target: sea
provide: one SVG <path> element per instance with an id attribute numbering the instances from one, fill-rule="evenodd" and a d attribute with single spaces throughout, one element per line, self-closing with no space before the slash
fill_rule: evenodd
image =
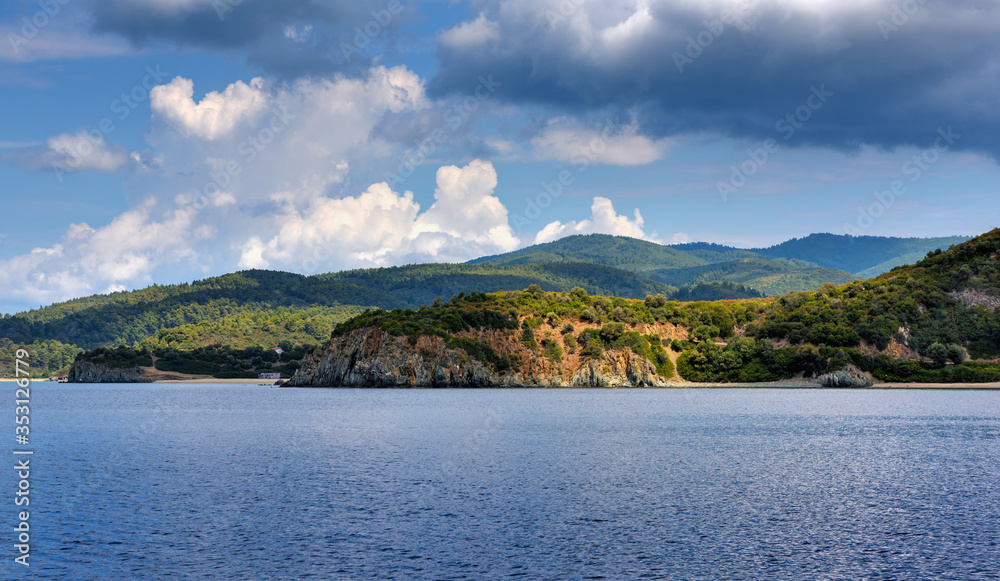
<path id="1" fill-rule="evenodd" d="M 669 580 L 1000 580 L 1000 391 L 946 390 L 697 389 L 293 389 L 251 384 L 64 384 L 32 382 L 30 394 L 30 442 L 15 443 L 14 383 L 1 384 L 9 443 L 0 506 L 2 578 L 96 580 L 194 579 Z M 14 506 L 22 475 L 10 468 L 26 457 L 11 452 L 30 449 L 29 506 Z M 20 512 L 29 511 L 28 567 L 16 562 Z"/>

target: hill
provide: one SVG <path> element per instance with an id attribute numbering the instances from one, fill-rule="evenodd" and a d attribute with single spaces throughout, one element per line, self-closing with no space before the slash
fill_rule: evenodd
<path id="1" fill-rule="evenodd" d="M 431 264 L 361 270 L 311 276 L 255 269 L 178 285 L 156 285 L 140 290 L 81 298 L 0 319 L 0 345 L 24 345 L 31 354 L 35 376 L 46 376 L 63 372 L 81 350 L 125 345 L 164 350 L 190 349 L 215 345 L 237 349 L 252 347 L 269 348 L 283 341 L 299 344 L 319 343 L 328 336 L 330 327 L 372 306 L 386 309 L 414 307 L 462 292 L 512 290 L 536 284 L 547 290 L 568 291 L 577 286 L 593 293 L 639 298 L 651 293 L 674 294 L 678 289 L 619 269 L 598 265 L 563 263 L 517 266 Z M 0 376 L 11 372 L 13 361 L 0 360 Z"/>
<path id="2" fill-rule="evenodd" d="M 605 265 L 636 272 L 659 268 L 700 266 L 709 262 L 690 253 L 652 242 L 626 237 L 600 234 L 568 236 L 552 242 L 535 245 L 501 255 L 488 256 L 472 260 L 467 264 L 518 265 L 561 262 L 575 262 Z"/>
<path id="3" fill-rule="evenodd" d="M 599 234 L 570 236 L 553 242 L 533 246 L 505 254 L 479 258 L 469 263 L 483 265 L 528 265 L 560 262 L 598 264 L 636 272 L 647 278 L 678 287 L 718 281 L 730 281 L 772 296 L 792 291 L 813 290 L 823 283 L 842 284 L 858 278 L 877 276 L 893 267 L 917 261 L 929 251 L 967 241 L 967 237 L 931 238 L 896 238 L 839 236 L 831 234 L 816 234 L 800 239 L 794 239 L 768 248 L 744 249 L 709 243 L 689 243 L 666 246 L 643 240 Z"/>
<path id="4" fill-rule="evenodd" d="M 576 236 L 497 257 L 486 257 L 473 264 L 431 264 L 347 271 L 313 276 L 258 270 L 246 271 L 180 285 L 155 285 L 142 290 L 87 297 L 0 319 L 0 344 L 25 345 L 32 354 L 36 375 L 50 375 L 64 370 L 80 350 L 130 345 L 156 354 L 211 347 L 240 350 L 251 347 L 265 349 L 283 342 L 298 346 L 319 343 L 327 337 L 329 328 L 371 307 L 386 309 L 413 308 L 463 292 L 516 290 L 536 285 L 544 291 L 564 293 L 578 287 L 593 295 L 639 298 L 651 295 L 690 301 L 738 299 L 818 287 L 822 283 L 842 283 L 852 278 L 846 272 L 822 268 L 797 259 L 763 258 L 749 251 L 710 244 L 684 244 L 682 250 L 621 236 Z M 843 244 L 842 237 L 820 238 L 830 244 Z M 0 358 L 0 375 L 8 372 L 9 363 Z M 913 246 L 901 245 L 890 246 L 902 250 Z"/>
<path id="5" fill-rule="evenodd" d="M 656 295 L 639 300 L 590 296 L 580 288 L 571 293 L 547 293 L 537 286 L 519 292 L 475 293 L 419 310 L 370 311 L 337 326 L 330 342 L 307 356 L 291 381 L 291 385 L 505 386 L 528 385 L 665 385 L 671 381 L 749 382 L 820 376 L 863 382 L 859 369 L 882 380 L 960 382 L 1000 381 L 1000 228 L 943 252 L 934 250 L 916 265 L 896 268 L 876 279 L 840 285 L 824 284 L 816 291 L 792 292 L 775 299 L 680 303 Z"/>
<path id="6" fill-rule="evenodd" d="M 797 259 L 813 263 L 825 268 L 841 270 L 856 274 L 860 277 L 878 275 L 895 266 L 912 263 L 929 252 L 938 249 L 944 250 L 952 246 L 966 242 L 970 238 L 960 236 L 940 238 L 906 238 L 838 235 L 830 234 L 813 234 L 803 238 L 790 240 L 768 248 L 750 249 L 756 254 L 769 258 Z"/>
<path id="7" fill-rule="evenodd" d="M 821 268 L 807 262 L 782 258 L 769 260 L 751 255 L 735 260 L 710 264 L 704 266 L 653 270 L 645 273 L 649 278 L 677 286 L 694 283 L 705 283 L 713 281 L 727 281 L 745 286 L 758 291 L 763 295 L 772 296 L 798 290 L 809 290 L 817 288 L 824 283 L 842 284 L 853 281 L 855 277 L 845 271 Z"/>

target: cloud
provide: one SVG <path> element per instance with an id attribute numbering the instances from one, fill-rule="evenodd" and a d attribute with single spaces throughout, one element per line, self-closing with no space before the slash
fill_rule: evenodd
<path id="1" fill-rule="evenodd" d="M 499 40 L 500 36 L 498 24 L 488 20 L 484 14 L 480 14 L 475 20 L 462 23 L 440 34 L 440 42 L 448 47 L 460 50 L 464 48 L 470 48 Z"/>
<path id="2" fill-rule="evenodd" d="M 395 42 L 395 33 L 416 8 L 402 2 L 403 9 L 394 14 L 388 12 L 386 0 L 286 0 L 279 2 L 267 0 L 83 0 L 95 34 L 120 36 L 139 48 L 163 42 L 185 48 L 192 47 L 230 52 L 236 50 L 246 53 L 247 63 L 277 77 L 293 79 L 314 75 L 327 75 L 338 72 L 363 72 L 377 55 L 391 52 Z M 367 37 L 366 47 L 346 59 L 340 43 L 352 45 L 357 34 L 355 27 L 363 30 L 367 26 L 376 33 Z"/>
<path id="3" fill-rule="evenodd" d="M 242 121 L 250 118 L 261 111 L 267 104 L 267 98 L 263 90 L 263 80 L 255 77 L 248 85 L 240 81 L 231 84 L 221 93 L 213 91 L 205 95 L 199 103 L 195 103 L 192 97 L 194 93 L 193 81 L 178 76 L 171 83 L 154 87 L 150 92 L 150 104 L 154 113 L 160 115 L 185 135 L 191 135 L 205 139 L 212 140 L 230 132 Z"/>
<path id="4" fill-rule="evenodd" d="M 787 142 L 855 151 L 862 144 L 891 148 L 907 145 L 925 147 L 936 139 L 936 130 L 950 125 L 963 136 L 954 147 L 1000 154 L 1000 76 L 996 75 L 1000 49 L 1000 4 L 968 0 L 946 3 L 910 3 L 904 12 L 896 0 L 817 2 L 802 0 L 712 0 L 704 3 L 687 0 L 611 0 L 599 3 L 555 0 L 486 0 L 473 3 L 479 16 L 451 30 L 473 29 L 488 21 L 502 41 L 456 44 L 443 34 L 438 40 L 439 71 L 428 85 L 430 95 L 469 94 L 468 79 L 489 73 L 505 83 L 497 98 L 514 103 L 539 105 L 574 116 L 635 112 L 641 130 L 653 140 L 680 134 L 708 133 L 748 140 L 785 139 L 776 124 L 806 105 L 814 87 L 834 93 L 819 111 L 814 111 Z"/>
<path id="5" fill-rule="evenodd" d="M 642 165 L 661 159 L 666 153 L 669 143 L 667 139 L 653 140 L 638 133 L 638 123 L 634 120 L 627 126 L 616 129 L 610 124 L 606 124 L 601 128 L 588 127 L 566 117 L 551 119 L 542 132 L 531 140 L 532 158 L 591 164 L 597 163 L 623 166 Z"/>
<path id="6" fill-rule="evenodd" d="M 81 130 L 73 134 L 61 134 L 47 139 L 44 146 L 12 147 L 13 151 L 8 152 L 0 157 L 4 162 L 29 169 L 40 170 L 52 170 L 61 178 L 63 174 L 81 171 L 118 172 L 127 169 L 130 165 L 130 155 L 122 146 L 109 146 L 103 135 L 97 131 Z"/>
<path id="7" fill-rule="evenodd" d="M 155 280 L 189 280 L 213 272 L 231 272 L 243 264 L 253 264 L 252 239 L 271 241 L 292 215 L 320 215 L 336 224 L 338 214 L 322 215 L 322 210 L 363 212 L 343 194 L 351 190 L 352 164 L 392 158 L 398 150 L 382 141 L 375 130 L 386 120 L 428 107 L 421 78 L 403 67 L 376 67 L 362 78 L 304 79 L 289 84 L 232 84 L 212 98 L 222 107 L 265 104 L 266 109 L 247 115 L 220 114 L 189 98 L 159 101 L 146 135 L 150 149 L 132 154 L 85 132 L 56 136 L 40 146 L 4 151 L 5 161 L 49 170 L 51 162 L 69 163 L 75 151 L 80 156 L 72 170 L 114 171 L 131 167 L 135 171 L 122 183 L 131 209 L 104 226 L 75 225 L 69 228 L 60 243 L 0 263 L 0 283 L 13 290 L 7 302 L 27 308 L 119 287 L 135 288 Z M 468 246 L 479 243 L 494 249 L 504 232 L 486 219 L 496 209 L 492 195 L 472 195 L 486 187 L 481 183 L 462 196 L 461 207 L 448 210 L 481 229 L 473 236 L 425 216 L 416 237 L 429 251 L 445 256 L 457 247 L 450 237 Z M 361 239 L 370 232 L 358 232 L 355 244 L 358 260 L 380 260 L 380 238 L 367 247 Z M 397 213 L 410 211 L 403 196 L 394 194 L 396 207 L 384 209 L 395 227 L 400 219 Z M 360 195 L 360 204 L 387 205 L 373 185 L 370 196 Z M 443 189 L 442 208 L 450 204 L 447 192 L 458 191 L 457 185 Z M 164 91 L 187 90 L 186 84 L 175 80 Z M 301 261 L 289 247 L 288 264 L 299 268 Z M 283 264 L 273 251 L 261 254 L 274 264 Z M 308 228 L 303 224 L 302 248 L 308 249 Z M 323 269 L 339 263 L 332 258 L 322 263 Z M 465 174 L 468 183 L 483 171 Z M 394 232 L 383 231 L 390 246 Z"/>
<path id="8" fill-rule="evenodd" d="M 553 222 L 547 225 L 535 236 L 534 243 L 538 244 L 552 241 L 570 235 L 599 233 L 631 237 L 653 241 L 658 241 L 657 233 L 647 234 L 644 230 L 644 220 L 639 210 L 635 209 L 631 219 L 626 216 L 617 214 L 610 199 L 600 197 L 595 197 L 591 206 L 591 218 L 578 221 L 572 221 L 565 223 L 558 221 Z"/>
<path id="9" fill-rule="evenodd" d="M 518 246 L 518 241 L 508 223 L 507 210 L 493 194 L 498 178 L 491 163 L 475 160 L 464 167 L 446 166 L 438 169 L 434 204 L 422 213 L 411 192 L 396 193 L 386 182 L 375 184 L 359 195 L 339 198 L 318 197 L 300 211 L 289 206 L 277 218 L 281 229 L 266 243 L 258 236 L 251 236 L 241 247 L 240 268 L 276 267 L 310 271 L 362 266 L 377 266 L 406 261 L 464 261 L 481 255 L 512 250 Z"/>
<path id="10" fill-rule="evenodd" d="M 103 227 L 93 228 L 84 223 L 71 225 L 59 243 L 47 248 L 37 248 L 27 254 L 0 261 L 0 283 L 7 291 L 7 302 L 36 305 L 128 287 L 132 288 L 152 282 L 151 274 L 161 265 L 183 263 L 195 265 L 201 260 L 210 260 L 210 255 L 202 256 L 192 250 L 192 244 L 213 238 L 212 228 L 195 225 L 193 208 L 171 210 L 160 220 L 153 218 L 154 203 L 150 202 L 139 208 L 125 212 Z"/>

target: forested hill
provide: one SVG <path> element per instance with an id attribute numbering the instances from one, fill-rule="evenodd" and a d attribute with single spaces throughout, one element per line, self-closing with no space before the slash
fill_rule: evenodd
<path id="1" fill-rule="evenodd" d="M 368 385 L 471 386 L 561 385 L 665 385 L 677 377 L 694 382 L 749 382 L 818 377 L 827 385 L 869 385 L 864 372 L 883 380 L 915 382 L 1000 382 L 1000 229 L 945 251 L 935 250 L 915 265 L 897 268 L 879 278 L 842 285 L 824 284 L 816 291 L 788 293 L 775 299 L 683 303 L 652 295 L 640 300 L 590 296 L 581 288 L 569 293 L 551 293 L 534 286 L 521 291 L 488 294 L 474 293 L 416 310 L 369 311 L 336 327 L 332 341 L 308 357 L 291 382 L 295 385 L 341 385 L 350 380 Z"/>
<path id="2" fill-rule="evenodd" d="M 644 241 L 620 237 L 595 235 L 572 237 L 505 256 L 486 258 L 475 264 L 431 264 L 347 271 L 313 276 L 258 270 L 241 272 L 180 285 L 156 285 L 142 290 L 86 297 L 0 319 L 0 350 L 23 345 L 34 355 L 34 371 L 43 374 L 65 368 L 79 350 L 118 345 L 142 346 L 152 349 L 191 349 L 217 343 L 235 349 L 273 346 L 283 341 L 299 345 L 323 341 L 330 326 L 373 306 L 384 309 L 413 308 L 463 292 L 515 290 L 537 285 L 545 291 L 567 292 L 577 286 L 592 295 L 640 298 L 650 295 L 689 301 L 759 297 L 758 289 L 770 294 L 816 288 L 823 283 L 842 283 L 854 278 L 849 274 L 797 260 L 762 258 L 746 251 L 713 245 L 687 245 L 684 251 Z M 5 360 L 0 357 L 0 376 L 8 372 Z M 663 267 L 664 261 L 672 261 L 673 267 Z"/>
<path id="3" fill-rule="evenodd" d="M 937 238 L 909 238 L 813 234 L 803 238 L 793 239 L 768 248 L 754 249 L 749 250 L 763 257 L 795 259 L 811 262 L 825 268 L 843 270 L 865 278 L 878 275 L 894 267 L 916 262 L 929 252 L 938 249 L 944 250 L 967 241 L 970 237 L 960 236 Z"/>
<path id="4" fill-rule="evenodd" d="M 858 278 L 869 278 L 887 271 L 893 267 L 918 261 L 929 251 L 941 249 L 966 241 L 968 237 L 930 238 L 906 238 L 858 237 L 817 234 L 761 249 L 743 249 L 703 242 L 665 246 L 653 242 L 618 236 L 594 234 L 570 236 L 553 242 L 535 245 L 506 254 L 479 258 L 469 263 L 481 265 L 526 265 L 557 262 L 607 265 L 638 273 L 647 278 L 675 286 L 682 286 L 719 281 L 736 283 L 772 296 L 792 291 L 813 290 L 824 283 L 842 284 Z"/>
<path id="5" fill-rule="evenodd" d="M 152 348 L 195 348 L 217 343 L 234 348 L 274 346 L 285 340 L 297 344 L 322 342 L 333 325 L 372 306 L 386 309 L 414 307 L 462 292 L 512 290 L 536 284 L 547 290 L 566 291 L 578 286 L 596 294 L 641 298 L 649 293 L 674 295 L 679 289 L 641 277 L 635 273 L 598 265 L 566 264 L 512 266 L 426 264 L 392 268 L 358 270 L 313 276 L 258 270 L 246 271 L 178 285 L 155 285 L 141 290 L 85 297 L 0 319 L 0 349 L 8 351 L 15 346 L 25 346 L 33 356 L 33 370 L 42 375 L 65 369 L 80 350 L 119 345 L 142 345 Z M 706 285 L 684 290 L 685 296 L 734 298 L 755 295 L 739 287 Z M 0 377 L 8 372 L 8 361 L 0 357 Z"/>
<path id="6" fill-rule="evenodd" d="M 548 243 L 534 245 L 505 254 L 478 258 L 468 264 L 519 265 L 560 262 L 575 262 L 599 264 L 635 271 L 640 271 L 668 267 L 689 267 L 709 264 L 707 260 L 670 247 L 639 239 L 601 234 L 570 236 Z"/>

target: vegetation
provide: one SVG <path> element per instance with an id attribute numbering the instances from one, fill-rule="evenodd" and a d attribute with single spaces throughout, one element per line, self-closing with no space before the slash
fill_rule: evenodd
<path id="1" fill-rule="evenodd" d="M 98 348 L 78 355 L 76 360 L 106 365 L 110 368 L 145 367 L 153 366 L 159 371 L 212 376 L 219 378 L 257 378 L 259 373 L 267 372 L 280 373 L 282 377 L 289 377 L 300 367 L 300 361 L 315 345 L 295 345 L 285 342 L 280 345 L 282 352 L 257 346 L 238 349 L 218 344 L 187 350 L 179 350 L 170 348 L 138 349 L 126 346 L 111 348 Z"/>
<path id="2" fill-rule="evenodd" d="M 763 295 L 772 296 L 803 289 L 814 289 L 825 283 L 844 284 L 852 281 L 856 278 L 847 272 L 839 270 L 820 268 L 813 264 L 798 260 L 778 259 L 766 259 L 753 257 L 695 267 L 668 269 L 661 269 L 647 273 L 650 277 L 665 283 L 678 286 L 692 282 L 702 283 L 722 280 L 748 287 Z"/>
<path id="3" fill-rule="evenodd" d="M 118 364 L 148 357 L 159 369 L 235 377 L 278 368 L 284 375 L 294 371 L 306 347 L 362 327 L 378 326 L 415 344 L 420 336 L 436 336 L 500 371 L 520 363 L 476 338 L 474 331 L 491 330 L 512 334 L 521 347 L 557 365 L 568 357 L 594 358 L 609 350 L 627 349 L 650 360 L 663 376 L 674 373 L 666 349 L 679 353 L 677 373 L 697 381 L 756 381 L 822 373 L 846 361 L 881 378 L 914 381 L 996 377 L 994 359 L 1000 358 L 1000 284 L 998 276 L 999 229 L 946 251 L 934 249 L 913 266 L 897 267 L 875 279 L 842 283 L 846 275 L 811 263 L 857 268 L 878 260 L 870 269 L 892 261 L 887 252 L 911 252 L 929 241 L 817 235 L 767 249 L 749 251 L 708 244 L 665 246 L 620 237 L 578 236 L 470 264 L 437 264 L 349 271 L 309 277 L 270 271 L 247 271 L 185 284 L 88 297 L 0 319 L 0 376 L 13 374 L 13 353 L 19 346 L 28 349 L 35 378 L 64 373 L 76 356 Z M 667 323 L 688 329 L 688 339 L 664 343 L 648 329 Z M 815 290 L 787 292 L 776 298 L 764 298 L 752 285 L 771 293 L 783 284 L 815 285 Z M 293 355 L 276 356 L 269 348 L 281 344 Z M 779 250 L 793 256 L 774 258 Z"/>
<path id="4" fill-rule="evenodd" d="M 800 239 L 792 239 L 772 247 L 751 250 L 762 257 L 795 259 L 814 263 L 822 267 L 850 272 L 860 276 L 874 276 L 884 273 L 892 267 L 911 263 L 934 249 L 945 249 L 968 241 L 969 237 L 923 238 L 909 238 L 814 234 Z"/>

